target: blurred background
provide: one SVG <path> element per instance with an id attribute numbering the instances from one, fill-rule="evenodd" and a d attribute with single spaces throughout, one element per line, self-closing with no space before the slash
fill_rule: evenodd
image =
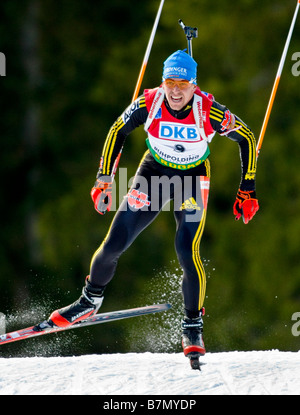
<path id="1" fill-rule="evenodd" d="M 8 331 L 39 322 L 55 309 L 67 305 L 79 297 L 91 259 L 107 232 L 114 213 L 99 216 L 94 209 L 90 196 L 106 134 L 114 121 L 130 103 L 160 0 L 144 0 L 139 3 L 122 0 L 61 0 L 0 0 L 0 51 L 6 55 L 6 77 L 0 77 L 1 105 L 0 119 L 1 137 L 1 156 L 0 312 L 5 313 Z M 300 77 L 292 75 L 292 55 L 300 50 L 300 15 L 298 17 L 258 163 L 257 184 L 260 211 L 248 226 L 234 220 L 232 209 L 240 179 L 239 147 L 226 138 L 216 135 L 211 145 L 212 178 L 207 222 L 201 245 L 201 254 L 207 273 L 205 340 L 209 352 L 277 349 L 289 351 L 299 350 L 299 338 L 292 335 L 292 314 L 300 311 L 300 206 L 299 139 Z M 227 106 L 250 126 L 258 139 L 271 91 L 296 4 L 296 0 L 248 0 L 213 2 L 209 0 L 187 0 L 183 3 L 175 0 L 166 0 L 164 6 L 141 89 L 160 85 L 163 61 L 176 50 L 187 48 L 186 38 L 178 23 L 179 18 L 188 26 L 198 27 L 199 38 L 193 40 L 193 54 L 198 64 L 198 82 L 201 89 L 214 94 L 216 100 Z M 181 292 L 181 273 L 174 250 L 175 222 L 171 211 L 162 213 L 121 258 L 116 275 L 106 291 L 103 312 L 168 301 L 174 306 L 168 313 L 127 320 L 26 341 L 2 347 L 0 356 L 64 355 L 90 353 L 136 352 L 145 351 L 180 352 L 180 321 L 183 311 Z M 128 170 L 128 178 L 132 177 L 145 148 L 145 131 L 140 127 L 127 138 L 120 165 Z"/>

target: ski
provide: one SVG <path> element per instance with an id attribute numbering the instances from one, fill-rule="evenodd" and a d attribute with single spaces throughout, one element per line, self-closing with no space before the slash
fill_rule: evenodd
<path id="1" fill-rule="evenodd" d="M 201 370 L 201 366 L 205 364 L 199 360 L 201 356 L 202 358 L 204 355 L 203 353 L 195 352 L 196 351 L 185 354 L 185 356 L 189 358 L 191 369 L 196 370 Z"/>
<path id="2" fill-rule="evenodd" d="M 190 361 L 191 368 L 194 370 L 201 370 L 201 365 L 203 365 L 203 364 L 199 359 L 201 355 L 196 353 L 195 354 L 191 354 L 191 356 L 188 355 L 188 357 Z"/>
<path id="3" fill-rule="evenodd" d="M 0 335 L 0 345 L 35 337 L 47 334 L 54 333 L 77 328 L 84 327 L 117 320 L 139 316 L 165 311 L 171 308 L 171 304 L 165 303 L 167 304 L 159 304 L 141 307 L 98 314 L 92 316 L 68 327 L 59 327 L 50 325 L 47 321 L 45 321 L 34 326 L 22 329 L 12 332 Z"/>

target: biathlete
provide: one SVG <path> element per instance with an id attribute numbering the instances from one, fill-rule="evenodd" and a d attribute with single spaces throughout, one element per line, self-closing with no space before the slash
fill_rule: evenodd
<path id="1" fill-rule="evenodd" d="M 112 177 L 126 137 L 138 126 L 143 125 L 147 133 L 146 141 L 148 148 L 139 165 L 132 186 L 115 215 L 106 237 L 92 258 L 89 275 L 86 279 L 80 298 L 72 304 L 53 312 L 49 319 L 50 324 L 66 327 L 90 316 L 98 311 L 103 301 L 105 288 L 114 276 L 119 258 L 129 247 L 136 238 L 158 215 L 166 203 L 172 200 L 176 225 L 175 249 L 183 271 L 182 290 L 185 314 L 182 321 L 182 343 L 184 354 L 190 358 L 206 354 L 203 338 L 203 321 L 206 280 L 204 268 L 200 256 L 200 242 L 205 227 L 210 180 L 209 144 L 216 132 L 231 139 L 239 145 L 241 165 L 241 178 L 233 208 L 236 220 L 242 217 L 246 225 L 259 209 L 255 186 L 256 166 L 256 140 L 250 128 L 227 108 L 215 101 L 212 95 L 201 91 L 197 84 L 197 64 L 193 58 L 184 51 L 179 50 L 174 53 L 164 62 L 162 83 L 158 88 L 147 90 L 132 104 L 123 113 L 115 122 L 108 133 L 104 146 L 96 181 L 92 189 L 91 194 L 95 209 L 102 214 L 110 210 L 112 198 Z"/>

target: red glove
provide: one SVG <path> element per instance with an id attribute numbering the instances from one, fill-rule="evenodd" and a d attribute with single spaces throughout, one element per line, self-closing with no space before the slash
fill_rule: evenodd
<path id="1" fill-rule="evenodd" d="M 235 219 L 238 220 L 242 217 L 245 224 L 247 224 L 254 216 L 259 209 L 259 206 L 255 191 L 243 191 L 239 189 L 236 198 L 233 208 L 233 214 L 235 215 Z"/>
<path id="2" fill-rule="evenodd" d="M 112 178 L 109 176 L 100 176 L 96 181 L 94 186 L 91 191 L 91 196 L 94 203 L 94 206 L 97 212 L 103 215 L 108 211 L 110 211 L 112 202 Z"/>

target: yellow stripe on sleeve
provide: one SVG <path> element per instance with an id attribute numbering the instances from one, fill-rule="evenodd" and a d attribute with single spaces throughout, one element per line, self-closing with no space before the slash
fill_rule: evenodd
<path id="1" fill-rule="evenodd" d="M 103 162 L 102 173 L 105 175 L 109 175 L 112 166 L 111 159 L 116 140 L 118 133 L 119 130 L 125 125 L 121 117 L 120 116 L 110 129 L 105 142 L 103 152 Z"/>
<path id="2" fill-rule="evenodd" d="M 240 134 L 242 136 L 247 139 L 249 148 L 249 159 L 247 171 L 248 178 L 253 178 L 253 174 L 254 176 L 256 172 L 256 142 L 255 137 L 251 130 L 244 124 L 236 119 L 236 126 L 242 126 L 241 128 L 236 131 L 236 133 Z"/>

